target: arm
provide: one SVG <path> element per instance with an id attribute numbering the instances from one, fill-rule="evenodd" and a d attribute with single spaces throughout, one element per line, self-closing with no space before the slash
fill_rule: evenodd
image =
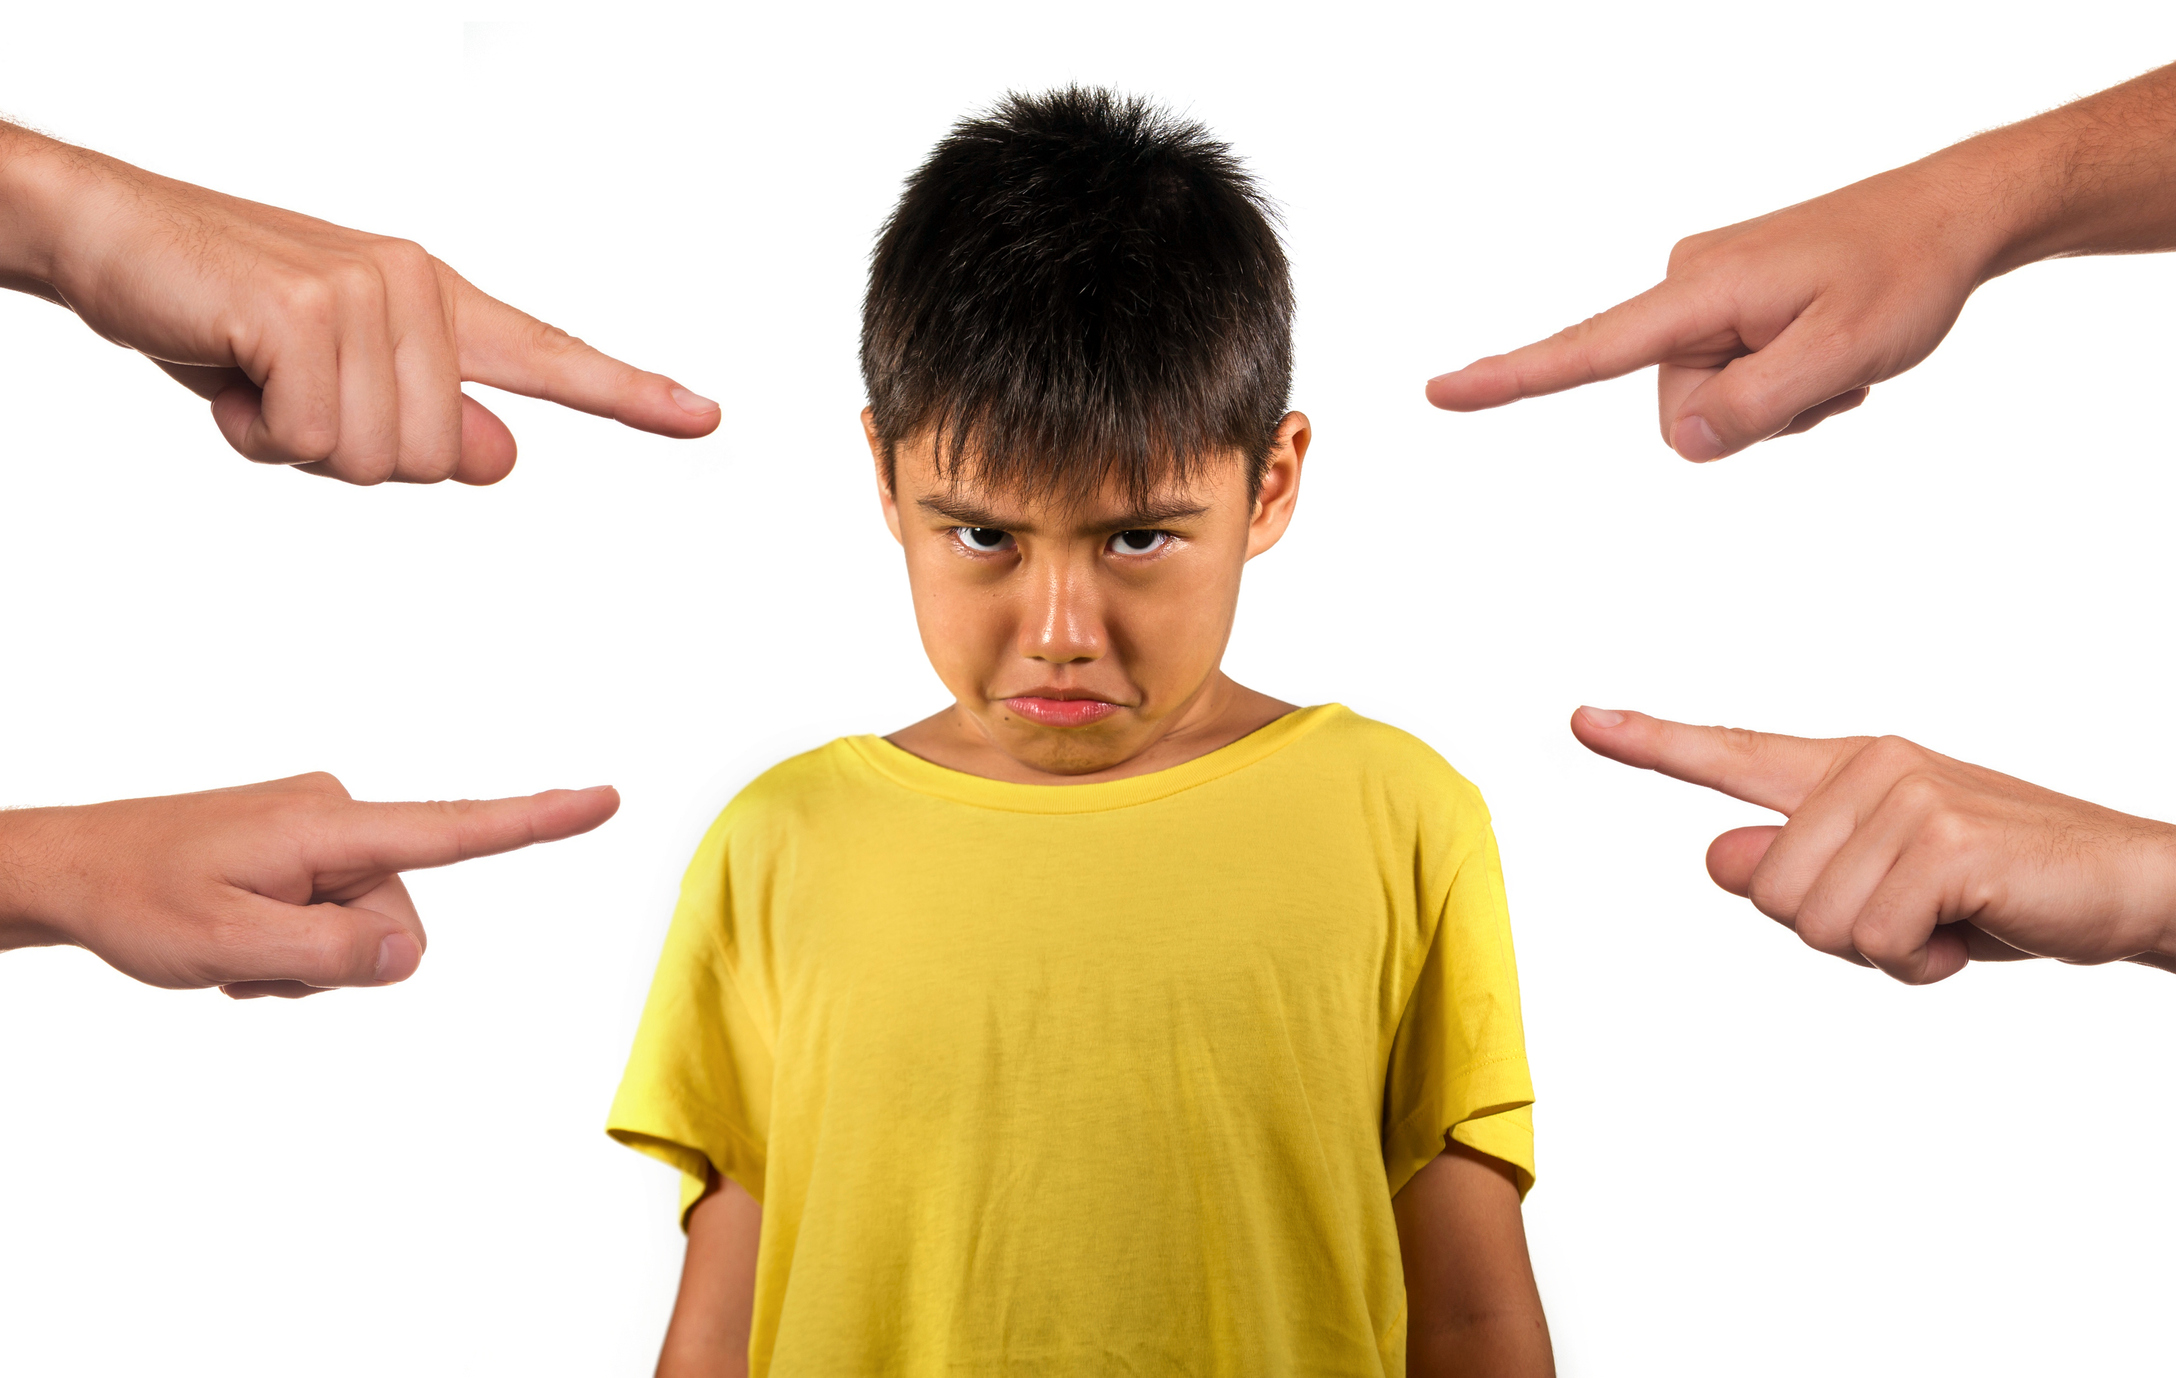
<path id="1" fill-rule="evenodd" d="M 1393 1203 L 1404 1267 L 1408 1306 L 1407 1370 L 1415 1378 L 1546 1378 L 1555 1373 L 1550 1341 L 1527 1250 L 1516 1182 L 1508 1165 L 1455 1142 L 1402 1187 Z"/>
<path id="2" fill-rule="evenodd" d="M 2176 971 L 2176 827 L 2102 808 L 1891 737 L 1817 740 L 1674 723 L 1634 713 L 1583 708 L 1573 718 L 1574 735 L 1602 756 L 1709 787 L 1788 816 L 1786 824 L 1737 828 L 1714 839 L 1706 858 L 1713 879 L 1796 932 L 1808 946 L 1916 985 L 1941 980 L 1973 961 L 2049 957 L 2081 964 L 2124 960 Z"/>
<path id="3" fill-rule="evenodd" d="M 708 1192 L 689 1212 L 686 1254 L 681 1283 L 656 1372 L 659 1378 L 746 1378 L 762 1209 L 743 1187 L 713 1175 Z"/>
<path id="4" fill-rule="evenodd" d="M 1554 337 L 1432 379 L 1427 394 L 1437 407 L 1471 412 L 1657 366 L 1662 438 L 1688 460 L 1713 460 L 1772 436 L 1797 433 L 1865 401 L 1869 387 L 1908 370 L 1933 352 L 1979 285 L 2031 262 L 2070 255 L 2149 252 L 2176 248 L 2176 65 L 2036 117 L 1977 136 L 1919 161 L 1760 218 L 1686 238 L 1674 246 L 1663 283 Z"/>
<path id="5" fill-rule="evenodd" d="M 484 294 L 413 242 L 360 232 L 179 182 L 0 121 L 0 285 L 66 306 L 104 338 L 139 351 L 212 403 L 213 419 L 233 447 L 254 461 L 294 465 L 346 481 L 495 482 L 514 464 L 514 439 L 499 418 L 460 391 L 464 379 L 538 397 L 657 433 L 685 438 L 708 434 L 722 419 L 719 407 L 659 375 L 641 372 Z"/>
<path id="6" fill-rule="evenodd" d="M 332 776 L 319 774 L 227 790 L 72 807 L 0 811 L 0 948 L 69 944 L 83 946 L 129 976 L 167 989 L 219 986 L 236 998 L 309 995 L 328 987 L 393 984 L 410 976 L 421 961 L 426 936 L 398 872 L 436 866 L 587 832 L 612 816 L 619 799 L 609 787 L 489 801 L 389 804 L 356 802 Z"/>

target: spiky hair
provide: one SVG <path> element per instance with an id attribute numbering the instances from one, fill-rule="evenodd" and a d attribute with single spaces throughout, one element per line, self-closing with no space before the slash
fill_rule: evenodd
<path id="1" fill-rule="evenodd" d="M 1076 86 L 1039 95 L 1010 94 L 988 112 L 961 120 L 910 178 L 875 247 L 863 316 L 861 362 L 876 431 L 886 451 L 924 432 L 934 440 L 939 472 L 1041 497 L 1079 500 L 1114 486 L 1135 500 L 1170 478 L 1190 481 L 1204 461 L 1237 450 L 1257 484 L 1288 401 L 1293 295 L 1271 205 L 1224 141 L 1141 98 Z"/>

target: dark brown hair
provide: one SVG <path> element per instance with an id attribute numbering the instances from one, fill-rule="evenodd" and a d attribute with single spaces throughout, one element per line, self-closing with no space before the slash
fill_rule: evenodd
<path id="1" fill-rule="evenodd" d="M 1207 458 L 1238 450 L 1257 484 L 1287 404 L 1291 366 L 1292 288 L 1270 205 L 1225 143 L 1139 98 L 1078 86 L 1034 96 L 1011 94 L 987 113 L 961 120 L 911 177 L 876 246 L 864 305 L 861 362 L 876 431 L 886 450 L 926 430 L 934 439 L 939 471 L 1038 496 L 1080 500 L 1113 485 L 1135 500 L 1166 479 L 1189 480 Z"/>

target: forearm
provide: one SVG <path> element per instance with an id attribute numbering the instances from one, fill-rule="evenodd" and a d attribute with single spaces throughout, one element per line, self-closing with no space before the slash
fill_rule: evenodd
<path id="1" fill-rule="evenodd" d="M 1978 197 L 1985 219 L 1978 232 L 1987 235 L 1981 281 L 2047 258 L 2094 254 L 2135 253 L 2176 249 L 2176 64 L 2032 118 L 1984 133 L 1913 165 L 1914 169 L 1966 188 Z"/>

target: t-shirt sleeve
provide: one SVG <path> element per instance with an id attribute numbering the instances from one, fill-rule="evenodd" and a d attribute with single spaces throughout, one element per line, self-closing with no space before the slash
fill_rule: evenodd
<path id="1" fill-rule="evenodd" d="M 772 1073 L 772 1041 L 744 995 L 730 957 L 732 924 L 728 828 L 721 818 L 691 861 L 625 1072 L 608 1118 L 607 1133 L 621 1143 L 673 1165 L 683 1173 L 681 1219 L 705 1191 L 712 1169 L 762 1201 Z"/>
<path id="2" fill-rule="evenodd" d="M 1393 1043 L 1385 1088 L 1384 1147 L 1387 1173 L 1393 1195 L 1453 1140 L 1513 1166 L 1522 1198 L 1534 1181 L 1533 1094 L 1524 1045 L 1517 980 L 1498 851 L 1484 814 L 1475 841 L 1459 860 Z"/>

